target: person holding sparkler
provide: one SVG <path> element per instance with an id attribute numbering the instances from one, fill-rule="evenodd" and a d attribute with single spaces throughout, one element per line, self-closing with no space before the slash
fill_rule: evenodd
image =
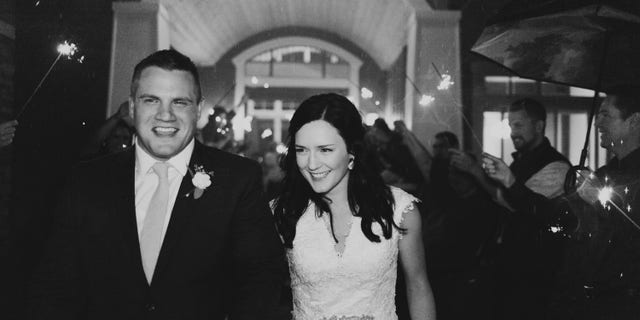
<path id="1" fill-rule="evenodd" d="M 516 151 L 513 155 L 514 161 L 509 167 L 499 158 L 487 154 L 483 155 L 483 166 L 485 174 L 497 185 L 488 184 L 476 166 L 464 166 L 459 164 L 471 162 L 460 159 L 464 154 L 455 154 L 452 160 L 453 165 L 474 175 L 499 204 L 508 209 L 510 213 L 503 216 L 497 242 L 496 271 L 497 277 L 497 319 L 544 319 L 550 301 L 549 296 L 554 284 L 556 273 L 562 260 L 562 242 L 559 234 L 554 234 L 550 225 L 556 222 L 560 213 L 553 198 L 562 195 L 565 176 L 570 167 L 569 161 L 550 145 L 549 140 L 545 137 L 546 111 L 542 104 L 532 99 L 526 98 L 513 102 L 509 109 L 508 117 L 512 140 Z"/>
<path id="2" fill-rule="evenodd" d="M 617 86 L 607 91 L 607 96 L 602 103 L 596 119 L 595 125 L 600 135 L 600 145 L 615 156 L 604 166 L 596 170 L 595 174 L 587 174 L 577 191 L 580 196 L 588 206 L 583 214 L 592 214 L 598 218 L 598 226 L 587 240 L 582 260 L 576 263 L 585 280 L 582 297 L 569 312 L 574 318 L 585 319 L 614 319 L 618 320 L 637 319 L 640 314 L 640 152 L 640 86 Z"/>

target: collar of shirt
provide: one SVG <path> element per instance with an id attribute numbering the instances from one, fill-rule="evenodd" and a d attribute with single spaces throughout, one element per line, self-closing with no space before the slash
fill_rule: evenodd
<path id="1" fill-rule="evenodd" d="M 180 152 L 166 161 L 172 167 L 179 172 L 182 177 L 187 173 L 189 161 L 192 155 L 195 144 L 195 139 L 192 139 L 190 143 Z M 136 174 L 145 174 L 149 172 L 154 164 L 159 161 L 149 155 L 146 151 L 141 148 L 137 142 L 137 137 L 135 142 L 136 164 Z"/>
<path id="2" fill-rule="evenodd" d="M 626 171 L 639 171 L 640 167 L 640 148 L 637 148 L 622 159 L 618 159 L 618 157 L 614 157 L 610 162 L 610 166 L 615 169 Z"/>
<path id="3" fill-rule="evenodd" d="M 541 143 L 530 150 L 518 151 L 514 152 L 511 154 L 513 159 L 515 160 L 531 154 L 536 154 L 543 151 L 543 149 L 550 148 L 552 148 L 550 142 L 547 137 L 544 137 L 542 142 Z"/>

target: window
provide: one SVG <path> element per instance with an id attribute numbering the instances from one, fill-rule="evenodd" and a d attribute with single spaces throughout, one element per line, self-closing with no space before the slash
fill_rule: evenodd
<path id="1" fill-rule="evenodd" d="M 348 79 L 350 75 L 350 67 L 347 61 L 334 53 L 311 46 L 294 45 L 275 48 L 258 54 L 253 57 L 246 62 L 245 76 L 257 76 L 283 78 L 325 78 Z"/>

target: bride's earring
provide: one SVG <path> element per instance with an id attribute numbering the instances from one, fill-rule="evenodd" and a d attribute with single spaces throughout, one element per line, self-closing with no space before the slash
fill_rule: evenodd
<path id="1" fill-rule="evenodd" d="M 347 166 L 349 170 L 352 170 L 354 167 L 354 157 L 351 157 L 349 161 L 348 166 Z"/>

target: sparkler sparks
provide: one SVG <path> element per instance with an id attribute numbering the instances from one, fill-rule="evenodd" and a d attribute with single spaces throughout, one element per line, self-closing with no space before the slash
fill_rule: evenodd
<path id="1" fill-rule="evenodd" d="M 58 45 L 57 50 L 59 54 L 65 56 L 69 59 L 77 52 L 78 48 L 76 44 L 65 41 L 65 42 Z"/>
<path id="2" fill-rule="evenodd" d="M 603 188 L 599 191 L 598 198 L 602 205 L 608 210 L 610 210 L 612 206 L 624 217 L 631 223 L 640 231 L 640 226 L 626 213 L 615 203 L 611 200 L 613 193 L 613 189 L 607 186 Z M 627 212 L 630 213 L 631 211 L 631 206 L 627 204 Z"/>
<path id="3" fill-rule="evenodd" d="M 560 226 L 550 226 L 549 229 L 552 233 L 556 233 L 564 231 L 562 230 L 564 229 Z"/>
<path id="4" fill-rule="evenodd" d="M 78 50 L 78 47 L 73 43 L 69 43 L 68 41 L 64 41 L 64 43 L 59 44 L 57 47 L 58 55 L 42 78 L 29 97 L 21 107 L 15 118 L 19 118 L 26 109 L 26 108 L 40 88 L 48 76 L 62 56 L 66 56 L 69 60 Z M 84 55 L 81 59 L 80 64 L 84 59 Z"/>
<path id="5" fill-rule="evenodd" d="M 598 199 L 602 205 L 603 206 L 609 202 L 610 202 L 613 193 L 613 189 L 610 187 L 605 187 L 601 189 L 598 194 Z"/>
<path id="6" fill-rule="evenodd" d="M 422 106 L 427 106 L 431 104 L 435 99 L 433 96 L 429 95 L 423 94 L 420 99 L 418 103 Z"/>
<path id="7" fill-rule="evenodd" d="M 451 80 L 451 76 L 447 74 L 443 74 L 442 77 L 441 81 L 437 87 L 437 89 L 441 91 L 443 90 L 447 90 L 455 83 Z"/>

